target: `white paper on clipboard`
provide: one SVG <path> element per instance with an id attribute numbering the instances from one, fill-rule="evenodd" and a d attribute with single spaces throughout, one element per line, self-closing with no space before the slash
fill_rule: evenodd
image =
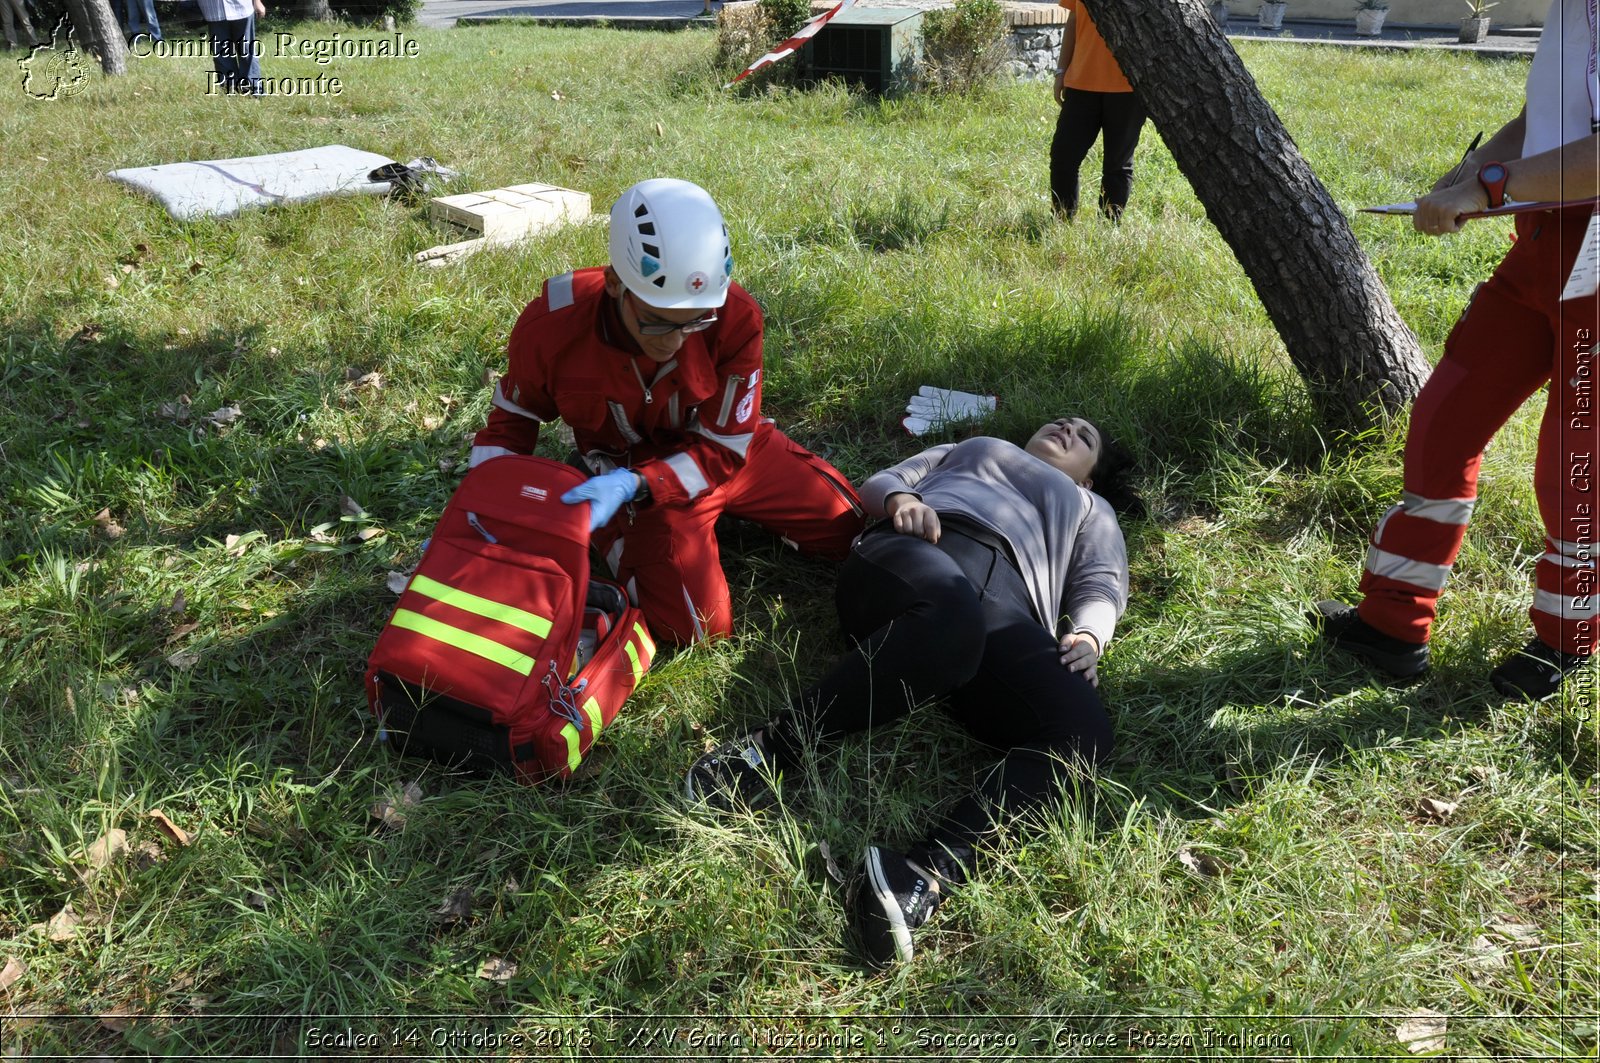
<path id="1" fill-rule="evenodd" d="M 1591 216 L 1582 239 L 1574 265 L 1561 295 L 1561 301 L 1585 298 L 1594 295 L 1600 288 L 1600 212 Z"/>

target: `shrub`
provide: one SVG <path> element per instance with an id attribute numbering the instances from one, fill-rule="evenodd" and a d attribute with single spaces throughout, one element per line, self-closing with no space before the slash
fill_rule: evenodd
<path id="1" fill-rule="evenodd" d="M 729 77 L 734 76 L 777 43 L 793 35 L 810 16 L 809 0 L 757 0 L 751 3 L 728 3 L 719 12 L 717 25 L 716 60 L 718 67 Z M 791 58 L 752 77 L 756 83 L 793 79 L 795 67 Z"/>
<path id="2" fill-rule="evenodd" d="M 998 0 L 956 0 L 954 7 L 925 12 L 922 21 L 923 54 L 918 71 L 918 81 L 922 87 L 937 93 L 967 93 L 985 86 L 998 71 L 1005 58 L 1005 14 Z"/>

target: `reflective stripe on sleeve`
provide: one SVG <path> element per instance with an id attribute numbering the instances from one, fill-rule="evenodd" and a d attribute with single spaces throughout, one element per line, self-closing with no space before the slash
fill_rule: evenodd
<path id="1" fill-rule="evenodd" d="M 486 461 L 496 457 L 512 455 L 514 452 L 504 447 L 496 446 L 474 446 L 471 450 L 469 457 L 469 468 L 474 468 Z"/>
<path id="2" fill-rule="evenodd" d="M 549 278 L 547 282 L 547 304 L 550 311 L 562 309 L 573 304 L 575 300 L 572 272 L 568 272 L 561 275 Z"/>
<path id="3" fill-rule="evenodd" d="M 721 434 L 708 430 L 703 424 L 695 423 L 690 430 L 734 452 L 742 458 L 747 457 L 747 453 L 755 433 L 745 433 L 729 435 Z"/>
<path id="4" fill-rule="evenodd" d="M 681 452 L 666 457 L 664 461 L 673 471 L 682 485 L 688 498 L 692 499 L 709 489 L 709 484 L 698 465 L 689 454 Z"/>
<path id="5" fill-rule="evenodd" d="M 531 420 L 537 423 L 542 423 L 542 419 L 535 414 L 512 401 L 504 392 L 504 380 L 502 379 L 496 386 L 492 400 L 492 405 L 502 410 Z"/>
<path id="6" fill-rule="evenodd" d="M 548 636 L 551 629 L 551 621 L 538 615 L 513 606 L 497 602 L 451 587 L 419 574 L 412 579 L 409 590 L 456 608 L 527 631 L 542 639 Z"/>
<path id="7" fill-rule="evenodd" d="M 402 609 L 396 611 L 390 622 L 392 626 L 408 630 L 503 666 L 525 677 L 531 674 L 534 664 L 533 658 L 489 639 L 432 619 L 410 610 Z"/>
<path id="8" fill-rule="evenodd" d="M 1366 561 L 1366 570 L 1373 575 L 1395 580 L 1428 590 L 1439 591 L 1445 586 L 1451 571 L 1450 567 L 1412 560 L 1370 546 Z"/>

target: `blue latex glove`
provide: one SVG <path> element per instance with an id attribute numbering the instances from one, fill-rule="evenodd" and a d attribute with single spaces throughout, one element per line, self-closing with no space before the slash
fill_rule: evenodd
<path id="1" fill-rule="evenodd" d="M 634 497 L 640 482 L 638 475 L 629 469 L 619 468 L 605 474 L 593 477 L 563 494 L 560 500 L 571 505 L 584 501 L 590 502 L 591 532 L 601 527 L 610 521 L 621 507 Z"/>

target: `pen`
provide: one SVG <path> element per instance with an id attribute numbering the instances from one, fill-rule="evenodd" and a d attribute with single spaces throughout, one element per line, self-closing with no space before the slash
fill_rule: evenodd
<path id="1" fill-rule="evenodd" d="M 1481 141 L 1483 134 L 1481 129 L 1468 146 L 1456 168 L 1450 174 L 1444 187 L 1449 187 L 1454 185 L 1472 152 L 1476 149 Z"/>

